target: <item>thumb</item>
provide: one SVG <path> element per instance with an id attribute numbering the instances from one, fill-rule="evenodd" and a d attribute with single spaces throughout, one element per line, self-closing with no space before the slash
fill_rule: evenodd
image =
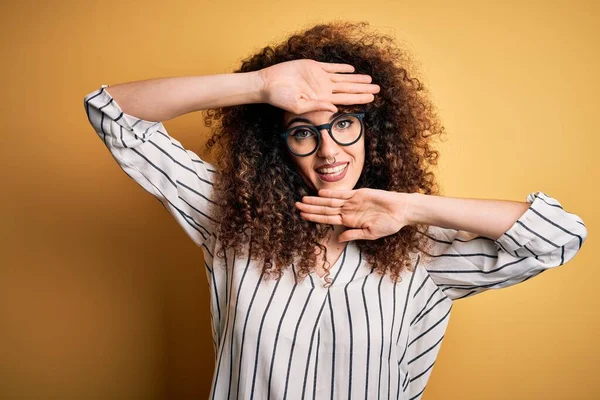
<path id="1" fill-rule="evenodd" d="M 366 239 L 363 229 L 350 229 L 352 230 L 347 230 L 341 234 L 339 235 L 338 240 L 340 242 L 345 242 L 355 240 L 361 240 Z"/>

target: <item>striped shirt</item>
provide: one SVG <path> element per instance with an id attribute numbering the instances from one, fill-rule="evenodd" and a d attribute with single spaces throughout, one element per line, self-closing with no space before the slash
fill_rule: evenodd
<path id="1" fill-rule="evenodd" d="M 404 271 L 401 281 L 394 283 L 388 276 L 375 273 L 354 241 L 349 242 L 331 270 L 332 285 L 326 288 L 324 279 L 314 272 L 302 281 L 295 279 L 295 265 L 290 265 L 279 280 L 264 280 L 260 263 L 243 254 L 227 251 L 224 259 L 215 256 L 221 242 L 214 234 L 216 221 L 211 217 L 215 169 L 169 135 L 161 122 L 146 121 L 124 113 L 103 86 L 84 97 L 84 104 L 89 122 L 124 172 L 160 201 L 192 240 L 202 249 L 211 298 L 210 305 L 215 364 L 209 399 L 417 399 L 422 396 L 439 352 L 454 301 L 493 289 L 504 288 L 524 281 L 573 258 L 587 237 L 587 230 L 580 217 L 564 210 L 557 200 L 542 192 L 531 192 L 526 199 L 530 207 L 497 241 L 463 231 L 431 226 L 425 234 L 433 246 L 429 262 L 421 262 L 421 254 L 412 254 L 414 272 Z"/>

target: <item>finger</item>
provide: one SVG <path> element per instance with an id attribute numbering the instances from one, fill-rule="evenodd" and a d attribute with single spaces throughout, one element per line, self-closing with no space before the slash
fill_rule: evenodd
<path id="1" fill-rule="evenodd" d="M 302 199 L 302 203 L 310 205 L 327 206 L 327 207 L 338 208 L 342 207 L 344 203 L 344 200 L 331 198 L 312 196 L 304 196 Z"/>
<path id="2" fill-rule="evenodd" d="M 333 86 L 333 93 L 378 93 L 380 90 L 380 86 L 375 84 L 368 84 L 354 83 L 343 82 L 339 83 L 335 83 Z"/>
<path id="3" fill-rule="evenodd" d="M 296 202 L 295 204 L 297 208 L 303 212 L 314 214 L 329 215 L 338 215 L 341 213 L 341 209 L 332 207 L 324 206 L 310 205 L 299 202 Z"/>
<path id="4" fill-rule="evenodd" d="M 349 64 L 337 63 L 333 63 L 319 62 L 320 65 L 325 71 L 330 72 L 354 72 L 354 69 L 355 70 L 353 66 Z"/>
<path id="5" fill-rule="evenodd" d="M 356 191 L 354 190 L 342 190 L 324 189 L 320 189 L 318 192 L 319 197 L 325 198 L 338 199 L 344 199 L 346 200 L 352 198 Z M 340 206 L 337 207 L 341 207 L 341 204 Z"/>
<path id="6" fill-rule="evenodd" d="M 372 102 L 374 99 L 374 94 L 347 94 L 332 94 L 329 98 L 330 102 L 334 104 L 346 105 L 361 104 Z"/>
<path id="7" fill-rule="evenodd" d="M 332 82 L 350 82 L 363 83 L 367 83 L 367 84 L 372 82 L 372 78 L 370 75 L 362 74 L 330 74 L 330 78 Z"/>
<path id="8" fill-rule="evenodd" d="M 305 219 L 317 223 L 325 224 L 342 225 L 341 216 L 337 215 L 336 216 L 307 213 L 301 212 L 300 215 Z"/>

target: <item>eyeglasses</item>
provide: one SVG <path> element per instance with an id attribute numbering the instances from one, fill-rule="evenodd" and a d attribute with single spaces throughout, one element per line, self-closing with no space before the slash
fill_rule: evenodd
<path id="1" fill-rule="evenodd" d="M 317 150 L 322 140 L 320 130 L 326 129 L 333 140 L 341 146 L 348 146 L 357 142 L 363 134 L 363 119 L 366 113 L 362 113 L 348 113 L 340 115 L 329 123 L 316 126 L 308 125 L 304 125 L 296 126 L 280 134 L 281 138 L 286 142 L 288 148 L 294 155 L 302 157 L 311 155 Z"/>

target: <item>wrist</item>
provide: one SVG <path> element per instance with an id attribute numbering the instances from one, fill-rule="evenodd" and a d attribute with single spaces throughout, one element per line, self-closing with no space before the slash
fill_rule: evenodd
<path id="1" fill-rule="evenodd" d="M 407 225 L 413 225 L 425 223 L 422 212 L 423 199 L 424 195 L 420 193 L 406 193 L 406 199 L 405 218 Z"/>
<path id="2" fill-rule="evenodd" d="M 253 99 L 255 103 L 265 103 L 265 82 L 260 70 L 256 71 L 248 72 L 247 75 L 250 81 L 250 86 L 254 95 Z"/>

